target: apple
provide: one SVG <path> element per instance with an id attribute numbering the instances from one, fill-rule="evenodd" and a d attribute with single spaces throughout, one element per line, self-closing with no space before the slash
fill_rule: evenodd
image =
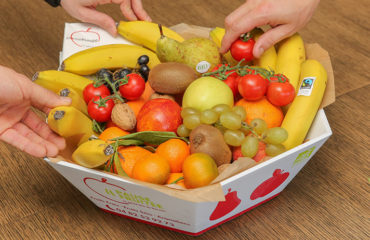
<path id="1" fill-rule="evenodd" d="M 226 104 L 232 107 L 234 103 L 234 96 L 232 91 L 229 86 L 222 81 L 216 78 L 212 77 L 201 77 L 192 82 L 187 88 L 184 94 L 182 104 L 183 108 L 187 107 L 191 107 L 201 111 L 211 108 L 219 104 Z"/>
<path id="2" fill-rule="evenodd" d="M 137 132 L 144 131 L 169 131 L 176 132 L 178 127 L 182 123 L 181 112 L 181 108 L 175 101 L 168 99 L 161 98 L 157 98 L 148 101 L 143 105 L 138 114 L 137 119 Z"/>
<path id="3" fill-rule="evenodd" d="M 250 197 L 251 200 L 254 200 L 258 198 L 266 196 L 278 187 L 288 178 L 289 174 L 289 172 L 284 172 L 280 169 L 276 169 L 273 173 L 273 176 L 270 178 L 261 183 L 252 193 Z"/>
<path id="4" fill-rule="evenodd" d="M 220 201 L 215 208 L 209 218 L 212 222 L 212 220 L 216 220 L 226 215 L 235 209 L 241 202 L 237 195 L 237 191 L 235 191 L 231 192 L 231 188 L 228 189 L 228 193 L 229 194 L 225 195 L 225 201 Z"/>

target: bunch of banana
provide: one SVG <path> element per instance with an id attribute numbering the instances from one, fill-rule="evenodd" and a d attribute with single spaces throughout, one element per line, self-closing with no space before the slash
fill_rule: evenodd
<path id="1" fill-rule="evenodd" d="M 157 41 L 160 37 L 160 32 L 158 26 L 158 24 L 150 22 L 144 21 L 120 21 L 117 29 L 118 33 L 128 40 L 136 44 L 138 44 L 150 49 L 155 52 L 156 50 Z M 162 26 L 163 32 L 165 36 L 180 42 L 184 41 L 183 37 L 174 31 L 166 27 Z"/>
<path id="2" fill-rule="evenodd" d="M 59 90 L 58 93 L 60 96 L 67 97 L 71 98 L 72 101 L 70 105 L 71 106 L 75 107 L 75 108 L 83 113 L 88 117 L 87 106 L 84 100 L 73 88 L 67 87 Z"/>
<path id="3" fill-rule="evenodd" d="M 73 152 L 72 157 L 73 161 L 85 167 L 90 168 L 96 168 L 101 166 L 109 160 L 114 153 L 114 148 L 106 142 L 102 140 L 98 139 L 88 141 L 82 144 Z"/>
<path id="4" fill-rule="evenodd" d="M 138 58 L 143 55 L 147 55 L 149 57 L 149 61 L 148 65 L 150 69 L 161 62 L 159 60 L 156 54 L 152 51 L 142 47 L 138 46 L 123 44 L 113 44 L 111 45 L 105 45 L 87 49 L 74 54 L 63 61 L 61 68 L 65 71 L 81 75 L 88 75 L 95 74 L 100 68 L 115 69 L 126 67 L 132 68 L 136 67 Z"/>
<path id="5" fill-rule="evenodd" d="M 74 139 L 74 140 L 78 139 L 77 146 L 87 141 L 92 137 L 96 135 L 95 134 L 92 129 L 92 120 L 83 113 L 72 106 L 59 106 L 54 108 L 50 111 L 48 115 L 47 122 L 50 128 L 51 129 L 62 137 Z"/>
<path id="6" fill-rule="evenodd" d="M 40 85 L 56 93 L 59 93 L 60 89 L 65 88 L 73 89 L 82 99 L 82 93 L 85 87 L 92 82 L 90 79 L 71 73 L 62 71 L 50 70 L 45 70 L 47 71 L 42 71 L 35 73 L 32 79 L 35 83 Z"/>
<path id="7" fill-rule="evenodd" d="M 213 28 L 210 32 L 210 37 L 216 44 L 219 48 L 221 47 L 221 43 L 224 35 L 225 35 L 225 30 L 224 28 L 216 27 L 217 28 Z M 229 51 L 223 55 L 223 57 L 227 62 L 230 66 L 234 66 L 238 63 L 231 55 L 230 51 Z"/>
<path id="8" fill-rule="evenodd" d="M 316 114 L 323 98 L 327 82 L 327 73 L 321 63 L 315 60 L 307 60 L 302 63 L 300 78 L 300 82 L 297 94 L 286 114 L 282 123 L 281 127 L 288 131 L 288 139 L 283 144 L 288 150 L 301 144 L 304 140 Z"/>
<path id="9" fill-rule="evenodd" d="M 253 60 L 253 64 L 256 66 L 264 68 L 271 71 L 275 71 L 277 58 L 277 54 L 275 48 L 275 46 L 272 46 L 265 51 L 260 58 L 256 58 Z M 262 29 L 258 28 L 254 30 L 254 40 L 257 41 L 258 39 L 263 33 Z"/>
<path id="10" fill-rule="evenodd" d="M 277 54 L 276 67 L 276 73 L 284 74 L 289 80 L 289 81 L 294 87 L 297 92 L 299 82 L 299 78 L 301 70 L 301 65 L 306 59 L 305 49 L 303 40 L 299 34 L 295 32 L 295 34 L 279 43 L 279 46 Z"/>

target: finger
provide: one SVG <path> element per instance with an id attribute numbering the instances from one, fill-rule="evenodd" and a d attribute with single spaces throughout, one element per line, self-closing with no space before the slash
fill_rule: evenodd
<path id="1" fill-rule="evenodd" d="M 286 24 L 284 25 L 280 25 L 277 27 L 271 29 L 266 32 L 259 37 L 254 46 L 253 53 L 254 57 L 259 58 L 263 53 L 263 52 L 283 39 L 288 37 L 292 35 L 295 32 L 293 26 L 288 25 L 290 24 Z"/>
<path id="2" fill-rule="evenodd" d="M 142 4 L 141 0 L 132 0 L 132 8 L 134 12 L 134 13 L 138 18 L 138 19 L 142 20 L 149 21 L 151 22 L 152 20 L 145 10 L 144 9 L 142 5 Z"/>
<path id="3" fill-rule="evenodd" d="M 109 16 L 96 10 L 95 8 L 83 7 L 80 11 L 80 20 L 84 22 L 95 24 L 109 32 L 111 35 L 115 36 L 117 35 L 117 31 L 115 21 Z"/>
<path id="4" fill-rule="evenodd" d="M 65 148 L 66 144 L 65 139 L 59 136 L 52 131 L 46 123 L 35 114 L 32 110 L 28 110 L 24 116 L 22 120 L 23 123 L 35 132 L 41 137 L 56 146 L 61 150 Z"/>
<path id="5" fill-rule="evenodd" d="M 137 20 L 137 18 L 135 14 L 132 9 L 131 2 L 130 0 L 123 0 L 120 6 L 120 8 L 122 12 L 122 13 L 128 20 L 133 21 Z"/>

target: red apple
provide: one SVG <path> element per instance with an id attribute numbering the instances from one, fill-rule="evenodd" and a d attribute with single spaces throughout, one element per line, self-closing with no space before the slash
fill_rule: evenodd
<path id="1" fill-rule="evenodd" d="M 210 216 L 209 220 L 216 220 L 224 216 L 234 210 L 241 202 L 237 195 L 237 191 L 233 191 L 232 193 L 230 188 L 228 189 L 228 193 L 229 194 L 225 195 L 225 201 L 220 201 Z"/>
<path id="2" fill-rule="evenodd" d="M 288 178 L 289 174 L 289 172 L 284 172 L 280 169 L 276 169 L 273 173 L 273 176 L 270 178 L 261 183 L 252 193 L 250 197 L 251 200 L 254 200 L 258 198 L 266 196 L 278 187 Z"/>
<path id="3" fill-rule="evenodd" d="M 157 98 L 148 101 L 143 105 L 138 114 L 137 119 L 137 132 L 144 131 L 169 131 L 176 132 L 178 126 L 182 123 L 181 112 L 181 108 L 175 101 L 167 99 L 161 98 Z"/>

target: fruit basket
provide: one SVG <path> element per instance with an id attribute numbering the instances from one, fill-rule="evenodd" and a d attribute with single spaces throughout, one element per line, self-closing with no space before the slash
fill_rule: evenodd
<path id="1" fill-rule="evenodd" d="M 310 129 L 303 144 L 293 148 L 275 157 L 270 158 L 258 164 L 248 161 L 241 162 L 241 166 L 235 166 L 229 169 L 228 177 L 208 186 L 188 190 L 169 188 L 165 186 L 142 182 L 134 179 L 119 176 L 115 174 L 99 170 L 86 168 L 60 156 L 55 158 L 45 158 L 46 161 L 98 207 L 107 212 L 176 231 L 191 235 L 198 235 L 208 230 L 234 218 L 275 197 L 292 181 L 295 176 L 314 155 L 331 135 L 332 133 L 323 108 L 334 101 L 334 82 L 330 59 L 328 53 L 317 44 L 305 44 L 307 57 L 318 60 L 325 68 L 328 74 L 328 83 L 321 106 L 314 119 Z M 197 36 L 208 38 L 210 29 L 202 27 L 179 24 L 171 28 L 186 38 Z M 90 30 L 86 32 L 91 32 L 99 34 L 99 29 Z"/>

